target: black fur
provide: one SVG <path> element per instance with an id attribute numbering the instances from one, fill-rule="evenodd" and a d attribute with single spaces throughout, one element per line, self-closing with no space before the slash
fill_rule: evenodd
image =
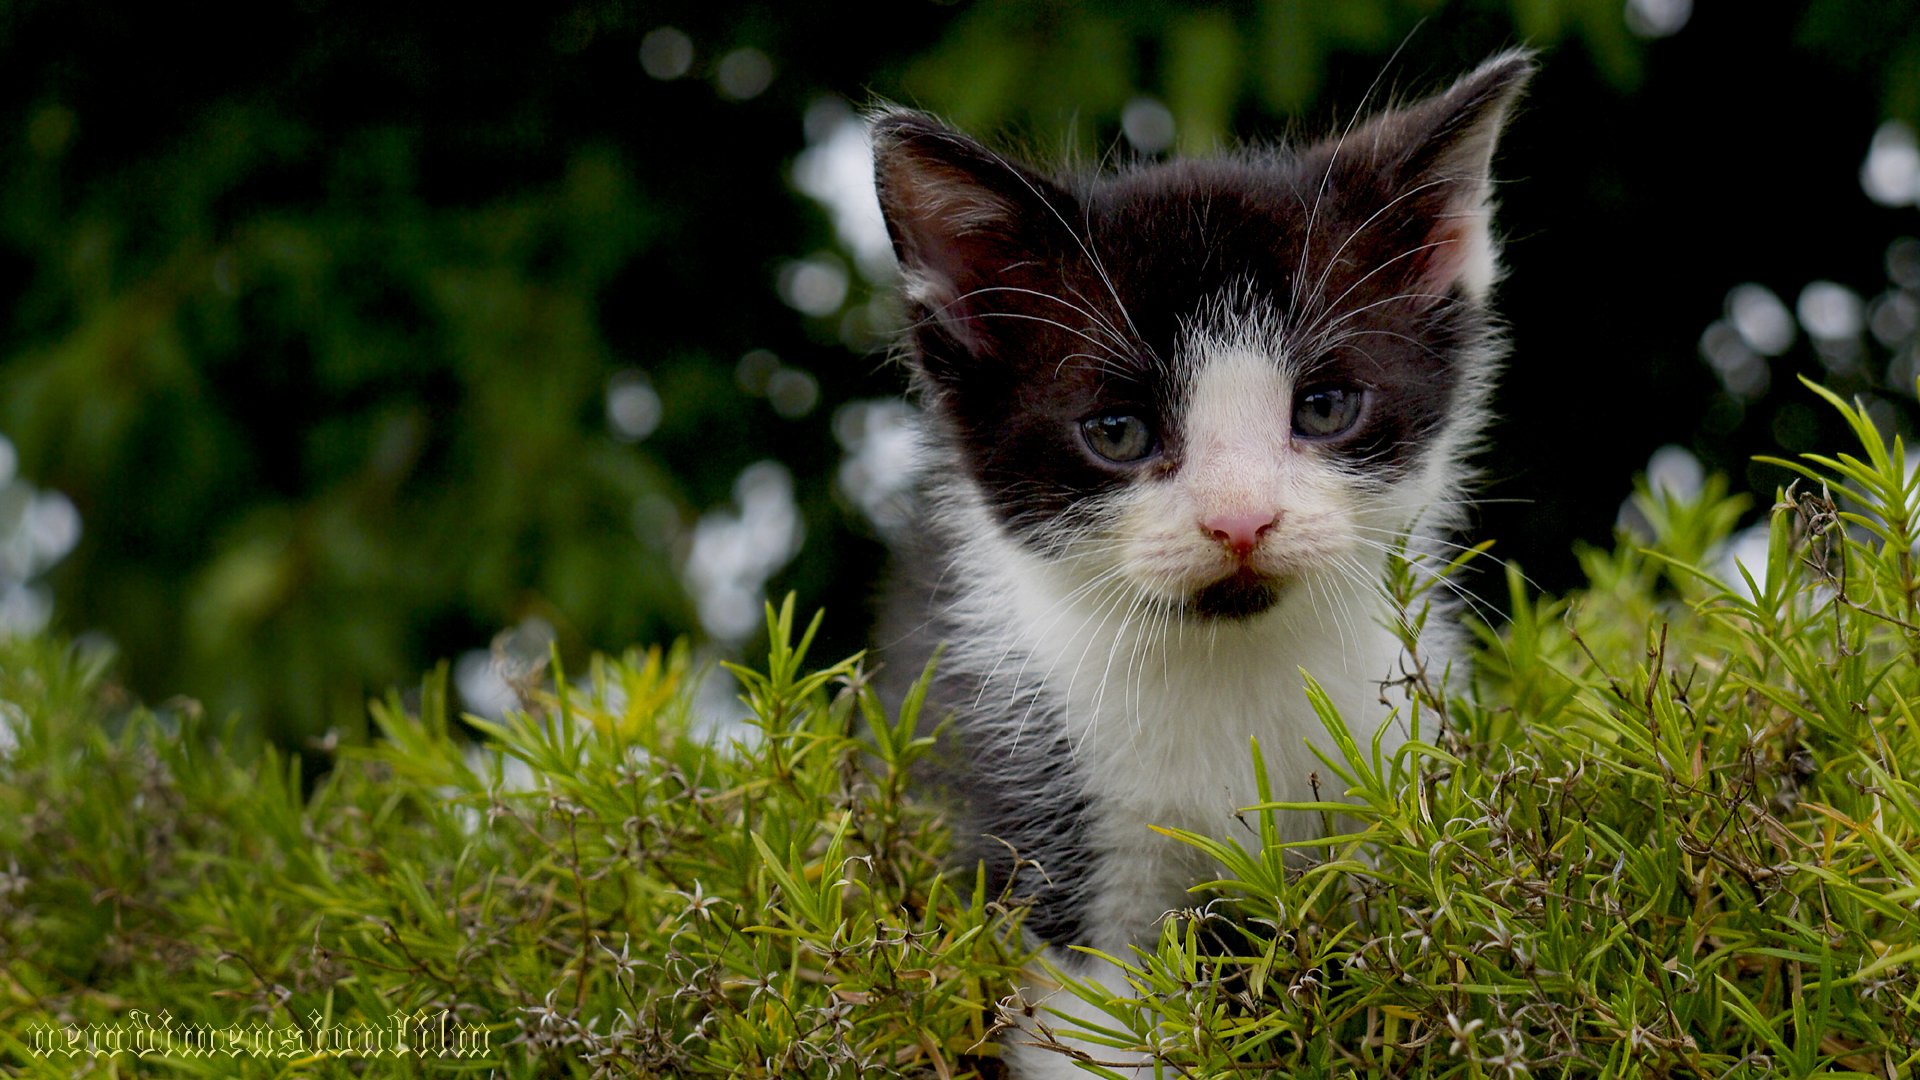
<path id="1" fill-rule="evenodd" d="M 1081 883 L 1093 854 L 1087 834 L 1085 780 L 1047 707 L 1031 700 L 1001 700 L 992 707 L 1011 711 L 1034 710 L 1026 725 L 1035 737 L 1015 745 L 992 744 L 964 725 L 959 726 L 935 772 L 921 780 L 945 794 L 965 814 L 955 831 L 961 840 L 961 865 L 984 865 L 991 896 L 1013 905 L 1030 905 L 1023 925 L 1041 940 L 1060 943 L 1085 943 L 1088 930 Z M 898 701 L 933 651 L 959 631 L 944 618 L 954 598 L 955 583 L 938 572 L 941 552 L 951 540 L 930 527 L 905 543 L 891 575 L 878 629 L 890 661 L 881 674 L 883 695 Z M 953 667 L 937 667 L 922 710 L 929 717 L 964 716 L 979 707 L 980 686 Z M 990 760 L 990 770 L 971 767 Z"/>
<path id="2" fill-rule="evenodd" d="M 1178 472 L 1192 335 L 1271 318 L 1300 372 L 1300 393 L 1322 384 L 1365 388 L 1365 403 L 1353 428 L 1325 440 L 1362 483 L 1392 478 L 1413 467 L 1460 401 L 1470 361 L 1487 356 L 1492 316 L 1461 279 L 1462 214 L 1480 208 L 1498 118 L 1533 67 L 1518 53 L 1484 68 L 1446 93 L 1313 146 L 1052 176 L 1007 159 L 921 113 L 885 111 L 873 123 L 879 197 L 910 291 L 906 353 L 941 468 L 965 469 L 1004 530 L 1044 554 L 1101 505 L 1098 497 L 1149 475 Z M 962 762 L 952 777 L 968 813 L 969 854 L 984 860 L 994 888 L 1034 900 L 1029 927 L 1058 945 L 1087 940 L 1085 899 L 1076 886 L 1101 855 L 1089 847 L 1087 813 L 1099 778 L 1083 776 L 1047 705 L 1027 699 L 980 701 L 980 682 L 944 673 L 929 706 L 958 715 Z M 902 671 L 916 671 L 933 645 L 961 631 L 945 620 L 957 587 L 942 576 L 956 541 L 927 519 L 904 558 L 883 640 Z M 1228 620 L 1249 618 L 1274 606 L 1284 585 L 1241 574 L 1202 589 L 1187 602 L 1190 615 Z M 1089 450 L 1080 431 L 1084 420 L 1114 413 L 1142 417 L 1157 432 L 1158 452 L 1139 462 L 1112 463 Z M 1019 744 L 986 743 L 966 718 L 983 710 L 1002 717 L 1032 710 Z"/>
<path id="3" fill-rule="evenodd" d="M 1310 331 L 1316 320 L 1340 320 L 1332 348 L 1297 341 L 1307 382 L 1342 382 L 1370 389 L 1363 421 L 1337 444 L 1354 465 L 1375 472 L 1407 468 L 1446 415 L 1457 390 L 1459 359 L 1491 333 L 1487 314 L 1455 288 L 1436 296 L 1421 287 L 1451 246 L 1445 233 L 1467 183 L 1482 182 L 1459 144 L 1532 68 L 1518 58 L 1412 110 L 1389 113 L 1344 137 L 1296 151 L 1243 152 L 1212 159 L 1143 165 L 1115 175 L 1070 174 L 1049 179 L 916 112 L 887 112 L 874 123 L 880 197 L 902 267 L 950 279 L 950 295 L 911 305 L 911 358 L 921 399 L 990 498 L 1004 525 L 1037 547 L 1049 544 L 1048 527 L 1085 499 L 1126 482 L 1132 471 L 1089 454 L 1078 434 L 1081 419 L 1126 411 L 1152 422 L 1163 442 L 1159 468 L 1178 468 L 1183 336 L 1204 324 L 1221 301 L 1278 312 L 1293 331 Z"/>

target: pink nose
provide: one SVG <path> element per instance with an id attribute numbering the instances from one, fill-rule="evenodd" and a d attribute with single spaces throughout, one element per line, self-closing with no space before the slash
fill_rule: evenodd
<path id="1" fill-rule="evenodd" d="M 1212 515 L 1200 522 L 1200 528 L 1214 540 L 1220 543 L 1237 557 L 1245 558 L 1261 540 L 1279 521 L 1281 513 L 1256 511 L 1236 511 Z"/>

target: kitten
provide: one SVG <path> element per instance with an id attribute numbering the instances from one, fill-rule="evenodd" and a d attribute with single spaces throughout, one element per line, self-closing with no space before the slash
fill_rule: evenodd
<path id="1" fill-rule="evenodd" d="M 1519 51 L 1495 57 L 1443 93 L 1313 145 L 1052 176 L 1007 159 L 919 112 L 884 110 L 873 123 L 878 195 L 901 268 L 910 321 L 906 353 L 927 429 L 920 512 L 883 639 L 892 668 L 917 670 L 933 644 L 946 643 L 930 708 L 955 714 L 967 831 L 995 886 L 1033 903 L 1025 925 L 1044 942 L 1127 955 L 1209 870 L 1196 851 L 1150 831 L 1150 824 L 1251 839 L 1235 811 L 1257 802 L 1249 738 L 1259 738 L 1276 799 L 1314 800 L 1317 761 L 1304 743 L 1324 733 L 1302 690 L 1301 668 L 1318 678 L 1362 743 L 1386 722 L 1385 751 L 1405 741 L 1404 718 L 1388 721 L 1404 659 L 1380 581 L 1389 549 L 1401 537 L 1428 546 L 1458 526 L 1467 455 L 1481 429 L 1501 344 L 1487 298 L 1497 275 L 1489 167 L 1499 130 L 1534 65 Z M 1038 1076 L 1050 1067 L 1015 1049 L 1015 1075 Z M 1313 834 L 1316 816 L 1292 814 L 1289 839 Z M 1087 969 L 1087 959 L 1057 948 L 1054 961 Z"/>

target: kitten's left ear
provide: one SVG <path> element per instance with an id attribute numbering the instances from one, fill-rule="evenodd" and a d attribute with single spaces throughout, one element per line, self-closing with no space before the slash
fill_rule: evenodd
<path id="1" fill-rule="evenodd" d="M 1382 193 L 1392 203 L 1402 203 L 1427 223 L 1424 250 L 1417 260 L 1417 286 L 1433 296 L 1444 296 L 1457 286 L 1474 299 L 1485 299 L 1498 270 L 1490 226 L 1492 207 L 1491 161 L 1500 134 L 1520 94 L 1537 69 L 1531 51 L 1513 49 L 1491 58 L 1444 92 L 1409 107 L 1381 115 L 1344 139 L 1345 149 L 1335 149 L 1336 159 L 1393 179 L 1398 189 Z"/>
<path id="2" fill-rule="evenodd" d="M 871 121 L 877 191 L 883 215 L 903 273 L 905 296 L 969 353 L 980 348 L 985 334 L 977 317 L 984 302 L 977 291 L 1007 282 L 1009 273 L 1042 257 L 1053 236 L 1052 224 L 1074 217 L 1072 197 L 1052 182 L 924 114 L 898 108 L 877 110 Z"/>

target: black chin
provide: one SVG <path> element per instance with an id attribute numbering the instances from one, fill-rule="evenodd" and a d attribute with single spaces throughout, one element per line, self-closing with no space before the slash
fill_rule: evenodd
<path id="1" fill-rule="evenodd" d="M 1208 585 L 1195 592 L 1188 604 L 1189 610 L 1201 617 L 1240 620 L 1264 613 L 1278 603 L 1284 582 L 1243 570 L 1235 574 Z"/>

